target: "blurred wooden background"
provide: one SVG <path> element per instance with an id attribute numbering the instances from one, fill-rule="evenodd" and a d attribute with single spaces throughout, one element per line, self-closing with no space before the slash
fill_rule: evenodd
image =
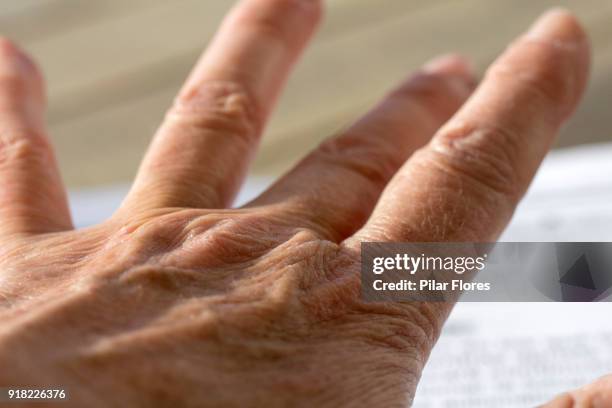
<path id="1" fill-rule="evenodd" d="M 182 81 L 233 1 L 220 0 L 4 0 L 0 4 L 0 33 L 17 41 L 35 56 L 47 76 L 50 98 L 49 124 L 66 182 L 71 188 L 130 181 L 152 134 Z M 299 157 L 325 137 L 354 119 L 394 84 L 426 60 L 440 53 L 456 50 L 470 56 L 481 70 L 542 11 L 551 6 L 563 5 L 575 11 L 589 29 L 595 50 L 595 62 L 590 90 L 578 114 L 564 131 L 559 146 L 610 140 L 612 131 L 612 39 L 612 2 L 605 0 L 579 0 L 558 2 L 542 0 L 327 0 L 327 15 L 323 27 L 293 76 L 264 138 L 258 159 L 253 169 L 254 174 L 272 176 L 287 168 Z"/>

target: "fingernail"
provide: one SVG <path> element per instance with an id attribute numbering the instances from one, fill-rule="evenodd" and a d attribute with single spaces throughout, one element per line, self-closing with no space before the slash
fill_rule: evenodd
<path id="1" fill-rule="evenodd" d="M 465 58 L 456 54 L 448 54 L 442 56 L 436 57 L 425 64 L 422 69 L 424 72 L 434 74 L 449 74 L 463 77 L 467 79 L 473 78 L 474 74 L 474 70 L 470 62 Z"/>

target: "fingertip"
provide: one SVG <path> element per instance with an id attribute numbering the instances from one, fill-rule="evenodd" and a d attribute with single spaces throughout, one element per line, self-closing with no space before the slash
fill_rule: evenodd
<path id="1" fill-rule="evenodd" d="M 325 5 L 323 0 L 298 0 L 299 3 L 302 3 L 303 6 L 307 8 L 308 12 L 311 12 L 314 16 L 315 23 L 317 24 L 324 18 L 325 12 Z"/>
<path id="2" fill-rule="evenodd" d="M 458 54 L 445 54 L 428 61 L 418 70 L 412 74 L 393 91 L 390 95 L 407 95 L 413 100 L 417 94 L 423 97 L 417 98 L 422 101 L 431 100 L 432 104 L 427 104 L 429 112 L 443 112 L 443 116 L 448 120 L 447 114 L 451 110 L 453 114 L 458 108 L 473 92 L 477 83 L 472 65 L 466 58 Z"/>
<path id="3" fill-rule="evenodd" d="M 465 57 L 459 54 L 451 53 L 452 54 L 447 54 L 436 57 L 424 64 L 422 69 L 424 72 L 436 74 L 451 74 L 468 78 L 473 78 L 475 71 L 470 61 Z"/>
<path id="4" fill-rule="evenodd" d="M 559 43 L 579 43 L 588 41 L 588 36 L 578 19 L 571 11 L 561 7 L 557 7 L 548 10 L 544 13 L 532 24 L 527 33 L 528 37 L 544 40 L 548 40 Z"/>
<path id="5" fill-rule="evenodd" d="M 8 38 L 0 35 L 0 56 L 2 59 L 9 58 L 22 58 L 29 59 L 25 52 L 15 43 Z"/>
<path id="6" fill-rule="evenodd" d="M 4 72 L 6 74 L 33 74 L 37 76 L 42 77 L 41 73 L 33 59 L 22 49 L 17 44 L 6 37 L 0 36 L 0 72 Z"/>
<path id="7" fill-rule="evenodd" d="M 590 41 L 587 33 L 575 15 L 567 9 L 560 7 L 556 7 L 545 12 L 534 22 L 525 35 L 525 39 L 538 43 L 548 44 L 550 49 L 561 55 L 565 55 L 566 64 L 562 64 L 560 58 L 556 65 L 563 66 L 572 71 L 573 82 L 566 80 L 571 96 L 568 100 L 567 107 L 562 113 L 565 118 L 569 117 L 574 110 L 584 91 L 589 76 L 591 61 Z"/>
<path id="8" fill-rule="evenodd" d="M 227 17 L 231 24 L 243 25 L 249 23 L 260 22 L 264 24 L 271 23 L 271 28 L 284 24 L 291 28 L 290 33 L 294 35 L 299 34 L 303 31 L 313 31 L 318 25 L 324 14 L 324 5 L 322 0 L 242 0 L 236 4 Z M 289 34 L 286 29 L 283 31 L 284 36 Z"/>
<path id="9" fill-rule="evenodd" d="M 544 405 L 542 405 L 538 408 L 571 408 L 575 406 L 576 402 L 572 395 L 568 393 L 563 394 L 559 395 L 551 401 Z"/>
<path id="10" fill-rule="evenodd" d="M 3 56 L 5 55 L 10 56 L 19 53 L 21 53 L 20 49 L 17 47 L 15 43 L 8 38 L 4 36 L 0 36 L 0 52 Z"/>
<path id="11" fill-rule="evenodd" d="M 460 85 L 462 95 L 471 93 L 476 86 L 477 82 L 476 78 L 475 69 L 472 63 L 465 57 L 459 54 L 452 53 L 436 57 L 423 65 L 421 72 L 427 75 L 438 76 L 447 78 Z"/>

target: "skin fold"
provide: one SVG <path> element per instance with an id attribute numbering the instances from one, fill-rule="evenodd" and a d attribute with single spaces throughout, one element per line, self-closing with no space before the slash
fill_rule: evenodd
<path id="1" fill-rule="evenodd" d="M 451 303 L 370 303 L 360 300 L 360 243 L 364 241 L 492 241 L 502 232 L 559 129 L 575 108 L 588 79 L 589 41 L 575 18 L 565 10 L 552 10 L 542 17 L 492 64 L 479 86 L 468 63 L 457 54 L 434 59 L 409 77 L 355 124 L 324 142 L 258 198 L 239 209 L 230 208 L 285 79 L 321 18 L 322 4 L 316 0 L 243 0 L 233 9 L 180 92 L 150 146 L 129 195 L 115 215 L 99 225 L 74 231 L 64 191 L 44 123 L 45 97 L 42 77 L 33 62 L 9 40 L 0 40 L 0 382 L 0 387 L 40 388 L 54 386 L 66 389 L 71 399 L 61 403 L 39 403 L 35 406 L 114 407 L 356 407 L 363 406 L 402 407 L 411 403 L 424 365 L 450 310 Z M 603 379 L 583 389 L 560 396 L 549 407 L 612 407 L 610 379 Z"/>

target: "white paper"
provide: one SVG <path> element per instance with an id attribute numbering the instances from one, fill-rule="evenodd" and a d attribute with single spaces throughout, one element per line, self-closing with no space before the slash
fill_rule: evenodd
<path id="1" fill-rule="evenodd" d="M 558 394 L 591 382 L 603 375 L 612 373 L 612 318 L 612 306 L 608 303 L 460 303 L 455 307 L 439 341 L 434 349 L 419 386 L 414 406 L 427 408 L 450 407 L 454 408 L 471 407 L 531 407 L 544 403 Z M 551 154 L 544 164 L 525 199 L 519 207 L 511 224 L 502 237 L 502 241 L 612 241 L 612 145 L 600 145 L 568 150 Z"/>

